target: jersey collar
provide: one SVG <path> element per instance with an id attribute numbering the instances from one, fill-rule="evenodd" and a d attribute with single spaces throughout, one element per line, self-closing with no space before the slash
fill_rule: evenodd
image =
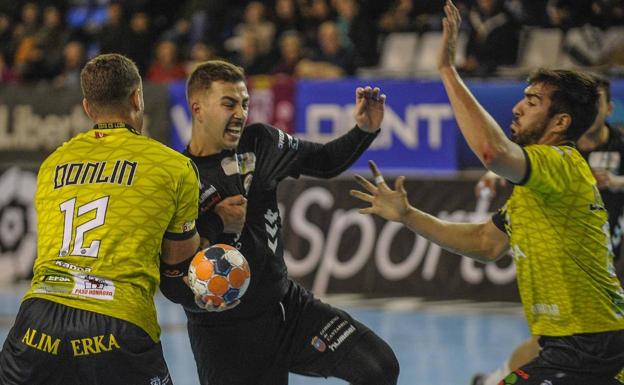
<path id="1" fill-rule="evenodd" d="M 93 129 L 111 129 L 124 128 L 133 133 L 133 134 L 140 135 L 138 131 L 136 129 L 129 125 L 123 122 L 112 122 L 110 123 L 98 123 L 93 126 Z"/>

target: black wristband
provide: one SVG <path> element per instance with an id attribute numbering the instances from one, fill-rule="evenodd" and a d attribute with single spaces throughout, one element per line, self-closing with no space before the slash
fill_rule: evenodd
<path id="1" fill-rule="evenodd" d="M 212 210 L 208 210 L 208 211 L 200 215 L 196 223 L 198 232 L 201 237 L 207 239 L 212 244 L 217 243 L 218 238 L 223 234 L 224 226 L 223 222 L 220 216 Z"/>
<path id="2" fill-rule="evenodd" d="M 191 263 L 193 256 L 185 260 L 174 265 L 170 265 L 166 263 L 161 261 L 160 266 L 160 271 L 162 276 L 169 278 L 173 278 L 182 277 L 188 274 L 188 270 Z"/>

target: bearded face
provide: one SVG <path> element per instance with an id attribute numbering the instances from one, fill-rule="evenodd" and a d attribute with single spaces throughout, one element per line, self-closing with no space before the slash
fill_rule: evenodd
<path id="1" fill-rule="evenodd" d="M 550 86 L 540 83 L 529 85 L 525 90 L 523 99 L 516 104 L 513 109 L 513 118 L 511 126 L 511 140 L 519 145 L 524 146 L 537 143 L 541 140 L 547 130 L 551 117 L 549 113 L 549 109 L 551 104 L 550 96 L 552 92 Z"/>

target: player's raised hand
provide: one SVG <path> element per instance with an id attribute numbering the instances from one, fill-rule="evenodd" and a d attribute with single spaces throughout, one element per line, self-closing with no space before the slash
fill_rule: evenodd
<path id="1" fill-rule="evenodd" d="M 356 102 L 353 114 L 355 120 L 358 126 L 363 130 L 371 133 L 376 131 L 379 129 L 384 116 L 386 95 L 382 94 L 379 88 L 367 86 L 363 88 L 359 86 L 356 90 Z"/>
<path id="2" fill-rule="evenodd" d="M 375 214 L 387 220 L 401 222 L 410 209 L 410 205 L 407 198 L 407 194 L 404 185 L 405 176 L 398 177 L 395 182 L 395 191 L 388 187 L 382 175 L 373 161 L 368 162 L 374 177 L 374 184 L 359 175 L 355 175 L 356 180 L 368 193 L 357 190 L 351 190 L 349 194 L 368 203 L 372 206 L 358 210 L 363 214 Z"/>
<path id="3" fill-rule="evenodd" d="M 243 195 L 239 194 L 237 195 L 231 196 L 224 199 L 215 206 L 214 211 L 219 215 L 223 222 L 224 226 L 223 232 L 231 234 L 240 234 L 244 226 L 246 217 L 247 200 Z"/>
<path id="4" fill-rule="evenodd" d="M 444 7 L 445 16 L 442 21 L 443 29 L 443 33 L 442 42 L 439 50 L 438 63 L 438 69 L 440 70 L 447 67 L 454 67 L 457 44 L 459 28 L 461 23 L 461 17 L 459 11 L 451 0 L 446 0 Z"/>

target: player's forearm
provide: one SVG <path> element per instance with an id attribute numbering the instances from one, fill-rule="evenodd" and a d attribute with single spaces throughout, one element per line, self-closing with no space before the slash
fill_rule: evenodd
<path id="1" fill-rule="evenodd" d="M 492 262 L 500 256 L 501 252 L 484 240 L 483 228 L 483 224 L 463 223 L 458 223 L 445 221 L 411 207 L 408 212 L 403 218 L 403 222 L 406 227 L 445 249 L 453 253 L 466 256 L 484 263 Z"/>
<path id="2" fill-rule="evenodd" d="M 183 278 L 187 275 L 192 256 L 186 260 L 174 265 L 172 265 L 161 262 L 160 269 L 160 289 L 164 296 L 171 301 L 186 306 L 194 306 L 194 296 L 192 292 L 185 282 Z"/>
<path id="3" fill-rule="evenodd" d="M 370 145 L 377 135 L 378 131 L 374 133 L 368 133 L 356 126 L 355 127 L 339 137 L 325 144 L 312 144 L 315 146 L 302 163 L 301 173 L 307 175 L 323 178 L 330 178 L 339 175 L 353 164 Z"/>
<path id="4" fill-rule="evenodd" d="M 471 149 L 488 169 L 491 169 L 492 164 L 500 159 L 501 155 L 506 153 L 511 142 L 506 136 L 504 132 L 488 112 L 479 104 L 457 73 L 454 67 L 445 67 L 440 72 L 442 80 L 450 101 L 459 128 Z"/>

